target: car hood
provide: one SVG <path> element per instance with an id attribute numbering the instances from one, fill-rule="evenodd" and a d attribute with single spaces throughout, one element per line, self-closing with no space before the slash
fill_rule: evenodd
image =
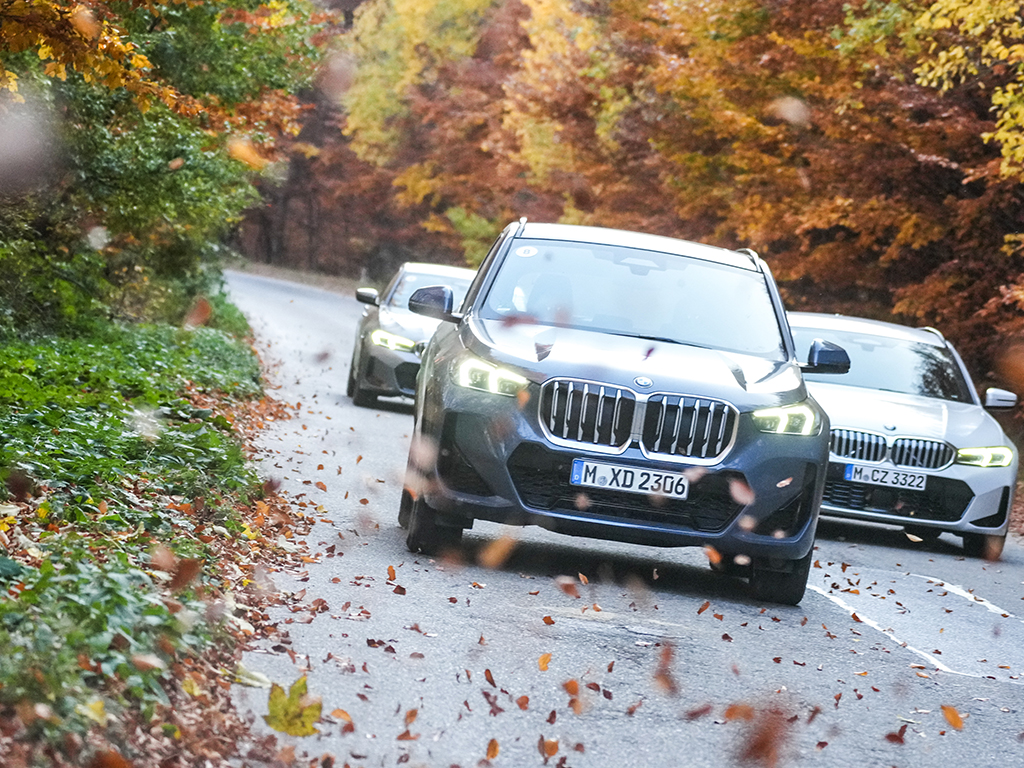
<path id="1" fill-rule="evenodd" d="M 438 325 L 438 320 L 409 312 L 382 306 L 379 311 L 378 322 L 381 329 L 394 334 L 402 336 L 416 342 L 428 340 L 432 336 Z"/>
<path id="2" fill-rule="evenodd" d="M 807 396 L 797 365 L 790 361 L 773 361 L 755 356 L 594 331 L 528 324 L 509 325 L 503 321 L 474 318 L 462 326 L 463 344 L 472 352 L 495 363 L 513 366 L 533 381 L 540 382 L 553 377 L 566 377 L 625 386 L 640 393 L 667 392 L 704 396 L 729 401 L 742 410 L 799 401 Z M 640 387 L 634 380 L 642 376 L 651 380 L 654 386 Z"/>
<path id="3" fill-rule="evenodd" d="M 832 428 L 863 430 L 894 437 L 919 437 L 945 440 L 957 447 L 980 447 L 1009 444 L 998 422 L 979 405 L 949 401 L 935 398 L 820 382 L 808 382 L 808 387 L 813 396 L 829 415 Z"/>

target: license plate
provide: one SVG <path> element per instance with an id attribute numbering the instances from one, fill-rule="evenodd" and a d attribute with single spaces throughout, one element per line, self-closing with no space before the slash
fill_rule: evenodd
<path id="1" fill-rule="evenodd" d="M 650 470 L 633 467 L 576 459 L 572 464 L 570 483 L 577 486 L 590 487 L 640 494 L 661 496 L 683 500 L 687 498 L 689 482 L 685 475 L 680 473 Z"/>
<path id="2" fill-rule="evenodd" d="M 883 486 L 909 489 L 914 490 L 925 490 L 927 475 L 918 473 L 911 473 L 885 468 L 849 464 L 845 466 L 844 476 L 847 481 Z"/>

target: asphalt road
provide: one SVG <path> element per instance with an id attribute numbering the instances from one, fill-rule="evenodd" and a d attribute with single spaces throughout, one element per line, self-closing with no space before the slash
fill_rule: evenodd
<path id="1" fill-rule="evenodd" d="M 898 530 L 823 521 L 808 593 L 798 608 L 755 602 L 742 581 L 712 574 L 701 550 L 650 548 L 559 536 L 536 528 L 512 529 L 484 523 L 467 532 L 458 562 L 409 555 L 396 518 L 412 423 L 411 406 L 396 399 L 373 409 L 354 408 L 344 391 L 359 306 L 352 297 L 242 273 L 228 273 L 231 296 L 251 321 L 279 399 L 301 406 L 291 421 L 278 423 L 263 437 L 261 470 L 295 500 L 323 506 L 308 541 L 318 560 L 302 575 L 273 574 L 277 588 L 302 595 L 298 606 L 327 601 L 322 612 L 274 610 L 283 638 L 246 654 L 244 664 L 286 687 L 306 673 L 310 694 L 322 697 L 324 716 L 318 736 L 278 739 L 309 758 L 334 755 L 337 766 L 476 766 L 489 757 L 491 766 L 540 766 L 558 766 L 724 766 L 744 763 L 785 766 L 1004 766 L 1024 763 L 1024 625 L 1024 548 L 1010 541 L 999 564 L 965 558 L 951 535 L 931 545 L 911 542 Z M 267 734 L 268 691 L 235 685 L 235 704 L 252 718 L 254 733 Z M 509 558 L 492 570 L 479 565 L 480 556 L 510 534 L 517 542 Z M 558 576 L 575 578 L 578 598 L 559 588 Z"/>

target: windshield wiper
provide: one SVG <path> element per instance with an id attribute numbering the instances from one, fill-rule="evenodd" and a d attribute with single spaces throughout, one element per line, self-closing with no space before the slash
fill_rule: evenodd
<path id="1" fill-rule="evenodd" d="M 621 332 L 607 331 L 612 335 L 622 336 L 650 341 L 670 343 L 672 344 L 690 346 L 706 349 L 714 349 L 709 346 L 667 337 Z"/>

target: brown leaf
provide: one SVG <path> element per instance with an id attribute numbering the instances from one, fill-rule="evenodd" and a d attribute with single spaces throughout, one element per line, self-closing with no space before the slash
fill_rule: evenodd
<path id="1" fill-rule="evenodd" d="M 555 622 L 553 618 L 549 615 L 543 617 L 543 622 L 548 625 L 553 625 Z"/>
<path id="2" fill-rule="evenodd" d="M 896 732 L 891 732 L 885 735 L 885 739 L 891 743 L 901 745 L 905 743 L 904 736 L 908 726 L 905 724 Z"/>
<path id="3" fill-rule="evenodd" d="M 629 716 L 633 716 L 638 709 L 642 706 L 643 701 L 639 699 L 635 704 L 631 705 L 627 708 L 626 713 Z"/>
<path id="4" fill-rule="evenodd" d="M 517 698 L 516 701 L 517 706 L 522 710 L 527 711 L 529 704 L 529 696 L 524 695 Z"/>
<path id="5" fill-rule="evenodd" d="M 559 750 L 559 741 L 556 739 L 544 739 L 543 734 L 540 738 L 539 749 L 543 757 L 548 758 L 553 757 Z"/>
<path id="6" fill-rule="evenodd" d="M 132 768 L 133 764 L 114 749 L 105 749 L 96 753 L 92 760 L 89 764 L 89 768 Z"/>
<path id="7" fill-rule="evenodd" d="M 710 601 L 706 600 L 700 607 L 697 612 L 697 615 L 701 615 L 704 612 L 709 609 L 710 605 Z"/>
<path id="8" fill-rule="evenodd" d="M 699 707 L 688 711 L 685 716 L 686 720 L 690 721 L 698 719 L 710 713 L 713 709 L 712 705 L 709 703 Z"/>
<path id="9" fill-rule="evenodd" d="M 555 724 L 557 716 L 556 710 L 552 710 L 546 720 L 550 724 Z"/>
<path id="10" fill-rule="evenodd" d="M 318 481 L 313 485 L 322 491 L 326 492 L 327 488 L 326 484 L 322 481 Z"/>
<path id="11" fill-rule="evenodd" d="M 499 754 L 500 749 L 498 740 L 492 738 L 489 742 L 487 748 L 487 759 L 492 760 L 496 758 Z"/>
<path id="12" fill-rule="evenodd" d="M 790 734 L 791 722 L 781 710 L 774 708 L 761 710 L 757 715 L 740 754 L 741 761 L 751 763 L 756 762 L 769 768 L 773 768 L 778 765 L 784 745 Z"/>
<path id="13" fill-rule="evenodd" d="M 485 670 L 485 678 L 489 684 L 493 687 L 497 687 L 494 680 L 493 676 L 489 668 Z"/>
<path id="14" fill-rule="evenodd" d="M 401 741 L 408 741 L 419 740 L 420 734 L 412 735 L 407 728 L 395 739 Z"/>
<path id="15" fill-rule="evenodd" d="M 727 721 L 739 720 L 750 721 L 754 719 L 755 713 L 753 707 L 747 704 L 740 703 L 731 705 L 725 710 L 724 717 Z"/>
<path id="16" fill-rule="evenodd" d="M 393 590 L 393 593 L 400 595 L 406 595 L 406 589 L 400 585 L 396 585 Z"/>
<path id="17" fill-rule="evenodd" d="M 943 715 L 950 726 L 957 730 L 962 730 L 963 726 L 963 719 L 961 715 L 955 707 L 950 705 L 942 705 L 941 707 Z"/>
<path id="18" fill-rule="evenodd" d="M 552 657 L 552 653 L 545 653 L 540 656 L 538 660 L 538 664 L 540 671 L 547 671 L 550 662 Z"/>
<path id="19" fill-rule="evenodd" d="M 733 638 L 727 633 L 723 633 L 722 638 L 722 640 L 728 642 L 732 642 Z"/>
<path id="20" fill-rule="evenodd" d="M 405 717 L 405 723 L 407 727 L 411 725 L 416 719 L 418 715 L 418 709 L 411 709 L 406 712 Z"/>
<path id="21" fill-rule="evenodd" d="M 575 579 L 570 576 L 559 576 L 555 578 L 556 584 L 563 592 L 572 597 L 578 599 L 580 598 Z"/>
<path id="22" fill-rule="evenodd" d="M 181 559 L 177 565 L 168 586 L 171 591 L 178 591 L 182 589 L 192 582 L 199 574 L 201 570 L 202 564 L 201 560 L 197 558 Z"/>
<path id="23" fill-rule="evenodd" d="M 352 719 L 348 712 L 340 708 L 332 711 L 331 713 L 331 717 L 348 723 L 352 723 Z"/>

